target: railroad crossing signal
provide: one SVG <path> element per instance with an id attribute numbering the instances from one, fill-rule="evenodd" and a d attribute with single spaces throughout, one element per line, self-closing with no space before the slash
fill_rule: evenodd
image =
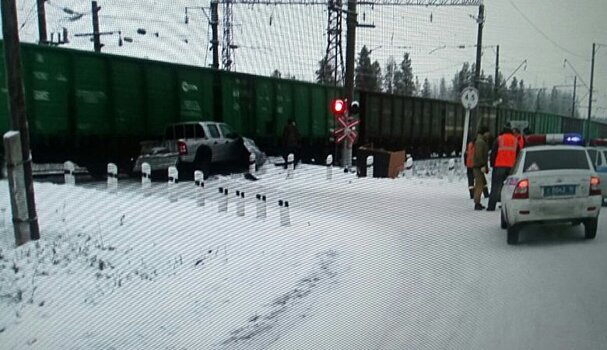
<path id="1" fill-rule="evenodd" d="M 333 131 L 334 136 L 336 136 L 336 143 L 340 143 L 347 138 L 351 144 L 355 141 L 358 135 L 356 131 L 355 132 L 355 128 L 360 122 L 360 120 L 356 120 L 350 121 L 342 117 L 337 119 L 341 127 Z"/>

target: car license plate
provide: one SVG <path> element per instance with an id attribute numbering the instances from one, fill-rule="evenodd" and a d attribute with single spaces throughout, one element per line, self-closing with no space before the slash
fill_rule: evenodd
<path id="1" fill-rule="evenodd" d="M 544 187 L 544 197 L 565 196 L 571 196 L 575 195 L 576 186 L 574 185 L 559 185 L 557 186 L 548 186 Z"/>

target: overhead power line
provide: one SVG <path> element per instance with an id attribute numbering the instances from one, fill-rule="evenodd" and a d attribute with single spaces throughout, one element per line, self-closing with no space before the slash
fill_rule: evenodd
<path id="1" fill-rule="evenodd" d="M 587 60 L 587 57 L 578 54 L 564 47 L 550 37 L 526 16 L 524 12 L 520 10 L 518 6 L 512 1 L 514 0 L 508 0 L 510 3 L 521 16 L 540 34 L 554 45 L 564 51 L 568 53 L 577 57 L 582 58 Z"/>

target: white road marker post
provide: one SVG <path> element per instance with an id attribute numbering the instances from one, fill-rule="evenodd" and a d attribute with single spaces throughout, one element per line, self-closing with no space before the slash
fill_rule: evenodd
<path id="1" fill-rule="evenodd" d="M 21 138 L 19 131 L 9 131 L 3 135 L 3 142 L 6 152 L 6 156 L 11 208 L 15 242 L 16 246 L 20 246 L 31 240 L 31 233 L 27 203 L 27 193 L 26 189 L 24 164 L 22 155 Z M 2 212 L 4 221 L 4 207 Z"/>
<path id="2" fill-rule="evenodd" d="M 151 168 L 149 164 L 150 163 L 143 163 L 141 167 L 142 175 L 141 181 L 142 187 L 142 189 L 144 196 L 149 196 L 151 193 Z"/>
<path id="3" fill-rule="evenodd" d="M 408 157 L 405 163 L 405 172 L 406 178 L 410 179 L 411 178 L 413 177 L 413 159 L 412 157 Z"/>
<path id="4" fill-rule="evenodd" d="M 366 177 L 374 178 L 374 157 L 372 156 L 368 156 L 366 159 Z"/>
<path id="5" fill-rule="evenodd" d="M 177 186 L 178 180 L 178 171 L 176 167 L 172 166 L 168 168 L 168 184 L 169 200 L 172 202 L 177 202 L 178 200 Z"/>
<path id="6" fill-rule="evenodd" d="M 249 174 L 254 177 L 256 176 L 256 155 L 253 153 L 252 152 L 249 156 Z"/>
<path id="7" fill-rule="evenodd" d="M 292 179 L 294 174 L 294 155 L 291 153 L 290 153 L 287 158 L 287 179 Z"/>
<path id="8" fill-rule="evenodd" d="M 196 201 L 198 206 L 204 206 L 205 204 L 204 191 L 204 173 L 198 170 L 194 172 L 194 181 L 196 188 Z"/>
<path id="9" fill-rule="evenodd" d="M 110 193 L 114 193 L 117 192 L 118 184 L 118 167 L 113 163 L 108 163 L 107 166 L 107 188 Z"/>
<path id="10" fill-rule="evenodd" d="M 245 192 L 237 190 L 236 189 L 236 194 L 237 200 L 236 198 L 237 204 L 236 216 L 244 217 L 245 215 Z"/>
<path id="11" fill-rule="evenodd" d="M 227 212 L 228 206 L 228 196 L 229 192 L 227 187 L 219 187 L 218 191 L 220 197 L 218 203 L 218 212 Z"/>
<path id="12" fill-rule="evenodd" d="M 328 180 L 332 180 L 333 168 L 333 157 L 332 155 L 328 155 L 326 159 L 326 179 Z"/>
<path id="13" fill-rule="evenodd" d="M 75 178 L 74 173 L 75 169 L 75 165 L 74 163 L 70 161 L 66 161 L 65 163 L 64 161 L 64 182 L 66 185 L 70 185 L 74 186 L 75 184 Z"/>
<path id="14" fill-rule="evenodd" d="M 266 206 L 266 195 L 263 193 L 259 193 L 256 195 L 257 203 L 256 207 L 257 209 L 257 213 L 256 218 L 261 219 L 265 219 L 267 215 Z"/>
<path id="15" fill-rule="evenodd" d="M 448 165 L 448 180 L 450 183 L 453 182 L 455 174 L 455 161 L 454 159 L 450 159 Z"/>
<path id="16" fill-rule="evenodd" d="M 281 226 L 290 226 L 289 202 L 285 200 L 280 200 L 279 199 L 278 204 L 280 208 L 280 220 Z"/>

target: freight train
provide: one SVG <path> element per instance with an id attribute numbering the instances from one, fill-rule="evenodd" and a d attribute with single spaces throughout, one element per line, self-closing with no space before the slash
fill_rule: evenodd
<path id="1" fill-rule="evenodd" d="M 243 135 L 252 138 L 267 154 L 279 154 L 283 127 L 291 117 L 295 120 L 303 139 L 304 159 L 321 159 L 335 150 L 330 131 L 335 127 L 335 119 L 330 110 L 331 101 L 343 95 L 343 88 L 299 81 L 280 79 L 115 55 L 22 43 L 20 48 L 33 160 L 38 163 L 73 161 L 95 174 L 104 174 L 107 162 L 117 163 L 121 169 L 130 169 L 132 160 L 139 154 L 141 141 L 162 137 L 166 124 L 189 121 L 224 121 Z M 461 144 L 464 110 L 459 103 L 357 90 L 355 94 L 360 103 L 360 136 L 355 147 L 368 143 L 388 149 L 405 149 L 419 159 L 433 153 L 448 153 L 458 150 Z M 527 120 L 534 132 L 583 132 L 583 120 L 554 115 L 481 106 L 476 114 L 494 133 L 508 120 Z M 0 134 L 9 130 L 9 120 L 4 59 L 0 59 L 0 81 L 3 96 L 0 100 Z M 591 137 L 607 137 L 607 124 L 591 123 Z M 0 40 L 0 54 L 5 51 Z M 474 115 L 470 126 L 475 125 Z"/>

